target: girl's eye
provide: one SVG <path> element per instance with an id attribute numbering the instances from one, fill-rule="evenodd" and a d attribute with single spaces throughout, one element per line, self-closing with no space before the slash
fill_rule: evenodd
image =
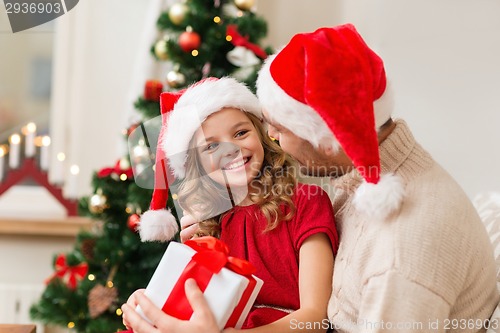
<path id="1" fill-rule="evenodd" d="M 218 147 L 219 143 L 212 143 L 208 144 L 205 148 L 204 151 L 208 151 L 209 152 L 214 150 Z"/>
<path id="2" fill-rule="evenodd" d="M 239 137 L 244 135 L 250 131 L 247 130 L 240 130 L 242 131 L 238 131 L 235 135 L 235 137 Z"/>

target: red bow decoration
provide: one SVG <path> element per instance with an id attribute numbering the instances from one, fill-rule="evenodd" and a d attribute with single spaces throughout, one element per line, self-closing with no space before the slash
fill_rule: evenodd
<path id="1" fill-rule="evenodd" d="M 268 56 L 266 52 L 261 48 L 257 45 L 249 42 L 248 37 L 244 37 L 240 35 L 237 29 L 237 25 L 233 24 L 227 25 L 226 35 L 231 37 L 231 43 L 235 46 L 242 46 L 250 50 L 257 56 L 264 60 Z"/>
<path id="2" fill-rule="evenodd" d="M 120 164 L 120 160 L 118 160 L 115 165 L 114 167 L 110 167 L 104 168 L 99 171 L 97 175 L 100 178 L 104 178 L 109 176 L 114 173 L 119 174 L 117 175 L 125 174 L 127 177 L 127 179 L 131 179 L 133 176 L 133 171 L 131 167 L 126 169 L 121 169 Z"/>
<path id="3" fill-rule="evenodd" d="M 185 281 L 189 278 L 195 278 L 199 287 L 203 293 L 206 289 L 213 275 L 219 273 L 221 269 L 225 267 L 235 272 L 248 278 L 250 287 L 243 295 L 242 300 L 237 306 L 234 314 L 228 321 L 227 325 L 233 325 L 236 323 L 238 316 L 243 310 L 245 303 L 244 301 L 249 298 L 252 290 L 255 285 L 255 280 L 252 276 L 256 269 L 251 263 L 245 260 L 228 256 L 229 251 L 225 243 L 213 237 L 207 236 L 186 241 L 184 244 L 194 249 L 197 253 L 192 258 L 177 281 L 164 305 L 161 309 L 166 313 L 182 320 L 189 320 L 193 311 L 186 297 L 184 287 Z"/>
<path id="4" fill-rule="evenodd" d="M 88 271 L 88 264 L 84 263 L 74 266 L 68 266 L 66 261 L 66 257 L 63 253 L 56 258 L 55 267 L 55 273 L 45 282 L 48 283 L 52 280 L 57 277 L 65 281 L 69 288 L 75 290 L 77 285 L 77 282 L 82 280 L 86 275 Z"/>
<path id="5" fill-rule="evenodd" d="M 191 258 L 196 262 L 206 267 L 214 274 L 219 273 L 222 268 L 225 267 L 241 275 L 249 276 L 255 273 L 255 267 L 249 262 L 245 260 L 229 256 L 228 257 L 229 250 L 226 244 L 214 237 L 207 236 L 193 239 L 186 241 L 184 244 L 194 249 L 197 253 Z"/>

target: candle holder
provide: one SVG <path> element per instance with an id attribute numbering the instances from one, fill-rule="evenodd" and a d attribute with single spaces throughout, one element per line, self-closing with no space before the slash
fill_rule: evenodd
<path id="1" fill-rule="evenodd" d="M 68 216 L 78 216 L 78 201 L 74 199 L 68 199 L 63 196 L 63 192 L 61 188 L 49 183 L 47 172 L 40 170 L 37 166 L 34 158 L 25 158 L 22 164 L 19 168 L 10 170 L 7 174 L 4 180 L 0 182 L 0 196 L 10 188 L 26 179 L 31 179 L 48 190 L 55 199 L 65 207 Z"/>

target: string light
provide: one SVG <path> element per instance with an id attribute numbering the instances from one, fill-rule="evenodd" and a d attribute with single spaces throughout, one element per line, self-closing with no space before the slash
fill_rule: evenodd
<path id="1" fill-rule="evenodd" d="M 64 153 L 61 152 L 57 154 L 57 159 L 61 162 L 63 162 L 64 161 L 66 157 Z"/>
<path id="2" fill-rule="evenodd" d="M 219 16 L 215 16 L 214 19 L 213 19 L 215 23 L 219 24 L 221 22 L 221 18 Z"/>
<path id="3" fill-rule="evenodd" d="M 13 134 L 10 138 L 10 140 L 9 140 L 11 144 L 19 144 L 21 140 L 21 139 L 19 134 Z"/>
<path id="4" fill-rule="evenodd" d="M 70 169 L 70 173 L 73 175 L 78 175 L 80 171 L 80 167 L 79 169 L 78 165 L 72 165 Z"/>
<path id="5" fill-rule="evenodd" d="M 228 35 L 226 37 L 226 41 L 231 42 L 232 40 L 232 36 Z"/>
<path id="6" fill-rule="evenodd" d="M 116 311 L 116 313 L 119 317 L 120 316 L 122 315 L 122 311 L 119 307 Z"/>
<path id="7" fill-rule="evenodd" d="M 41 140 L 42 146 L 49 146 L 51 143 L 51 138 L 48 136 L 43 136 Z"/>
<path id="8" fill-rule="evenodd" d="M 32 122 L 31 122 L 27 124 L 26 128 L 28 132 L 32 132 L 31 133 L 36 131 L 36 124 Z"/>
<path id="9" fill-rule="evenodd" d="M 70 329 L 75 327 L 75 323 L 73 322 L 69 322 L 67 325 L 68 329 L 69 327 Z"/>
<path id="10" fill-rule="evenodd" d="M 196 50 L 194 50 L 191 52 L 192 56 L 196 57 L 196 55 L 197 57 L 199 53 L 198 50 L 194 49 Z"/>
<path id="11" fill-rule="evenodd" d="M 178 199 L 178 195 L 174 193 L 173 195 L 172 193 L 172 198 L 173 200 L 177 200 Z"/>
<path id="12" fill-rule="evenodd" d="M 128 207 L 125 209 L 126 213 L 130 214 L 132 212 L 132 208 Z"/>
<path id="13" fill-rule="evenodd" d="M 93 274 L 89 274 L 88 276 L 88 280 L 93 281 L 95 280 L 95 275 Z"/>
<path id="14" fill-rule="evenodd" d="M 42 138 L 43 140 L 42 136 L 36 136 L 34 140 L 34 142 L 35 146 L 40 147 L 42 146 Z"/>
<path id="15" fill-rule="evenodd" d="M 120 180 L 125 181 L 128 179 L 127 175 L 125 174 L 121 174 L 120 176 Z"/>
<path id="16" fill-rule="evenodd" d="M 114 284 L 112 281 L 107 281 L 107 283 L 106 284 L 108 288 L 113 288 Z"/>

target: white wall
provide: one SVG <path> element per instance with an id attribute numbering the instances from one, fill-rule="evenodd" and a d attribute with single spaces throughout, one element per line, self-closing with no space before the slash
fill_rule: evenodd
<path id="1" fill-rule="evenodd" d="M 500 151 L 497 147 L 500 137 L 500 36 L 500 2 L 489 0 L 466 1 L 446 0 L 434 1 L 430 0 L 410 1 L 386 0 L 380 1 L 344 0 L 344 21 L 355 23 L 370 45 L 376 49 L 385 61 L 387 69 L 396 91 L 396 115 L 407 120 L 418 140 L 460 183 L 470 197 L 484 190 L 500 190 L 500 178 L 496 175 L 500 167 Z"/>
<path id="2" fill-rule="evenodd" d="M 294 34 L 301 32 L 312 31 L 321 26 L 329 26 L 334 25 L 342 19 L 342 0 L 310 0 L 306 1 L 302 0 L 255 0 L 256 6 L 256 12 L 260 15 L 267 21 L 268 29 L 268 38 L 264 41 L 264 45 L 271 45 L 276 49 L 286 44 Z"/>
<path id="3" fill-rule="evenodd" d="M 330 26 L 349 22 L 354 23 L 369 45 L 383 57 L 396 94 L 396 105 L 395 116 L 406 119 L 420 143 L 454 176 L 471 198 L 484 190 L 500 190 L 500 177 L 495 176 L 500 167 L 500 151 L 496 147 L 500 139 L 500 36 L 500 2 L 492 0 L 438 0 L 403 1 L 399 0 L 314 0 L 310 1 L 292 0 L 259 1 L 258 9 L 269 21 L 269 42 L 276 47 L 284 45 L 294 33 L 312 31 L 321 26 Z"/>
<path id="4" fill-rule="evenodd" d="M 72 249 L 75 239 L 70 237 L 31 236 L 19 235 L 0 235 L 0 253 L 6 254 L 0 257 L 0 284 L 23 284 L 32 285 L 43 284 L 45 279 L 51 276 L 54 272 L 52 265 L 53 256 L 59 253 L 67 253 Z"/>

